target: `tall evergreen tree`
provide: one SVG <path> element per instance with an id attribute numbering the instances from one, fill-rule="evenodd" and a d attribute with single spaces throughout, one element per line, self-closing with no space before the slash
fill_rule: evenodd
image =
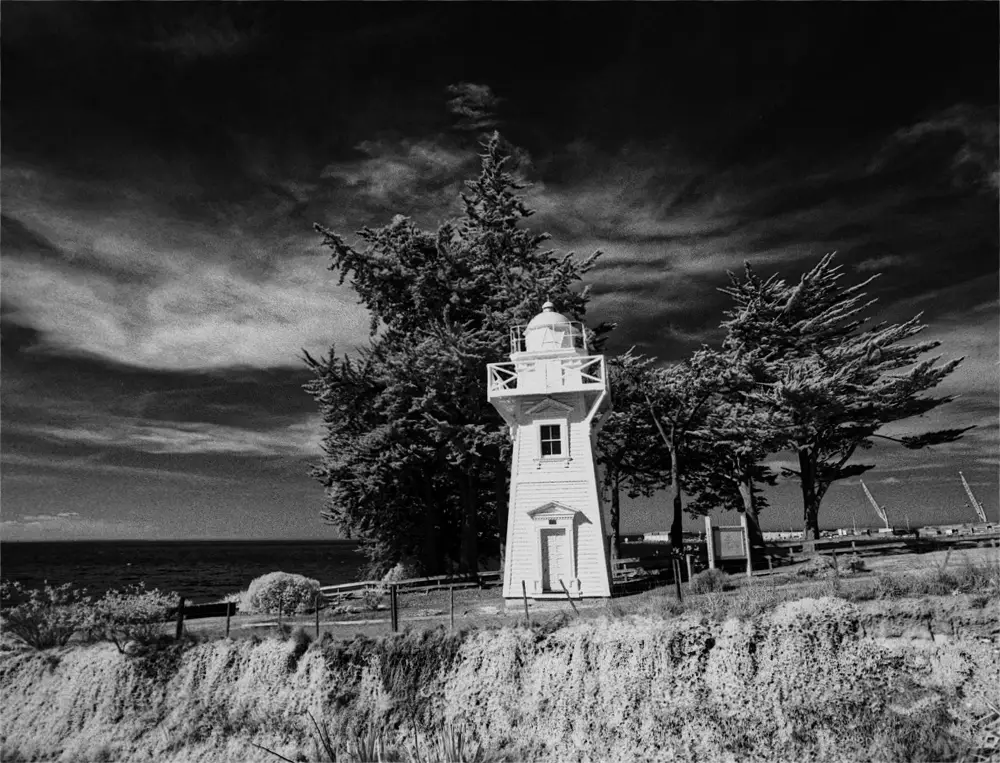
<path id="1" fill-rule="evenodd" d="M 834 481 L 862 474 L 873 466 L 849 463 L 858 450 L 870 449 L 873 437 L 885 437 L 912 449 L 953 441 L 968 429 L 946 429 L 893 439 L 878 432 L 886 424 L 921 415 L 955 398 L 922 396 L 958 367 L 962 358 L 939 364 L 940 355 L 921 361 L 921 357 L 941 344 L 935 341 L 904 343 L 925 329 L 919 315 L 903 323 L 866 326 L 870 318 L 861 315 L 877 301 L 865 298 L 863 290 L 875 276 L 852 286 L 841 285 L 842 267 L 833 264 L 834 254 L 828 254 L 795 285 L 773 276 L 763 281 L 747 263 L 742 281 L 731 274 L 731 286 L 724 290 L 736 303 L 722 326 L 728 330 L 723 348 L 735 358 L 747 358 L 756 372 L 757 391 L 749 399 L 768 406 L 783 417 L 787 441 L 797 456 L 799 468 L 784 471 L 800 479 L 806 537 L 819 538 L 818 509 L 828 488 Z"/>
<path id="2" fill-rule="evenodd" d="M 505 526 L 509 439 L 501 418 L 487 401 L 485 365 L 509 353 L 509 327 L 528 322 L 548 299 L 573 320 L 583 320 L 590 290 L 576 288 L 600 253 L 579 261 L 570 254 L 558 259 L 541 247 L 549 235 L 536 233 L 522 224 L 532 213 L 518 193 L 524 187 L 507 168 L 500 135 L 495 133 L 485 141 L 480 173 L 463 196 L 464 216 L 428 232 L 401 215 L 382 228 L 363 228 L 358 234 L 364 246 L 356 249 L 332 230 L 316 225 L 342 283 L 348 279 L 371 316 L 371 345 L 355 359 L 305 356 L 316 377 L 307 386 L 324 415 L 324 456 L 313 472 L 326 488 L 325 517 L 361 537 L 374 566 L 379 569 L 416 554 L 430 573 L 453 563 L 468 571 L 477 569 L 482 543 L 496 553 Z"/>

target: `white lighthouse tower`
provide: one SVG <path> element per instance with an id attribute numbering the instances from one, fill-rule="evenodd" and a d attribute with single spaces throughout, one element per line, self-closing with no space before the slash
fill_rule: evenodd
<path id="1" fill-rule="evenodd" d="M 488 365 L 488 399 L 503 416 L 510 429 L 513 447 L 503 591 L 504 598 L 522 597 L 522 586 L 532 598 L 566 597 L 610 597 L 610 573 L 604 520 L 597 483 L 593 449 L 597 434 L 611 404 L 603 355 L 588 355 L 584 326 L 554 311 L 551 301 L 544 303 L 543 310 L 526 325 L 511 328 L 511 362 Z"/>

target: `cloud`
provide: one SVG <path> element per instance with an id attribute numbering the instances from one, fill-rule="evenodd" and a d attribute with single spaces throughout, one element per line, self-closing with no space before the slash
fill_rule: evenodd
<path id="1" fill-rule="evenodd" d="M 5 519 L 0 522 L 0 535 L 5 541 L 54 540 L 92 538 L 110 539 L 147 537 L 156 527 L 154 523 L 128 520 L 108 520 L 82 516 L 76 512 L 24 514 L 14 519 Z"/>
<path id="2" fill-rule="evenodd" d="M 106 414 L 88 419 L 80 418 L 63 425 L 41 424 L 14 424 L 12 433 L 32 435 L 55 441 L 101 448 L 125 448 L 152 454 L 221 454 L 265 456 L 319 457 L 322 433 L 319 416 L 311 416 L 279 428 L 258 430 L 199 422 L 142 421 Z"/>
<path id="3" fill-rule="evenodd" d="M 447 103 L 449 111 L 460 118 L 456 129 L 471 131 L 477 131 L 491 129 L 497 126 L 498 122 L 496 112 L 502 99 L 496 97 L 488 86 L 464 82 L 447 87 L 448 93 L 454 97 Z"/>
<path id="4" fill-rule="evenodd" d="M 323 179 L 335 181 L 369 203 L 381 207 L 393 207 L 409 215 L 417 209 L 458 210 L 458 196 L 468 168 L 474 166 L 477 157 L 472 152 L 448 146 L 432 141 L 413 141 L 405 139 L 399 141 L 377 140 L 362 141 L 356 149 L 365 154 L 367 158 L 330 163 L 320 172 Z"/>
<path id="5" fill-rule="evenodd" d="M 905 166 L 912 167 L 920 162 L 922 172 L 941 167 L 955 187 L 974 187 L 995 192 L 1000 189 L 1000 173 L 998 169 L 998 127 L 995 110 L 979 109 L 967 104 L 956 104 L 921 121 L 893 133 L 869 165 L 869 172 L 884 172 Z"/>
<path id="6" fill-rule="evenodd" d="M 897 268 L 905 264 L 906 262 L 905 258 L 899 255 L 884 255 L 860 261 L 854 264 L 854 271 L 861 273 L 876 272 L 880 273 L 890 269 Z"/>
<path id="7" fill-rule="evenodd" d="M 98 456 L 70 457 L 29 455 L 5 452 L 2 457 L 4 472 L 0 478 L 3 483 L 11 481 L 46 485 L 62 481 L 61 477 L 55 476 L 51 472 L 85 473 L 89 475 L 107 475 L 119 477 L 134 477 L 142 480 L 173 481 L 204 485 L 221 485 L 237 482 L 233 479 L 152 467 L 141 467 L 100 461 Z M 10 467 L 37 470 L 29 473 L 11 473 Z"/>
<path id="8" fill-rule="evenodd" d="M 369 318 L 347 286 L 337 287 L 335 276 L 327 275 L 316 237 L 305 235 L 252 244 L 272 248 L 267 257 L 273 261 L 264 272 L 249 273 L 241 262 L 223 257 L 203 257 L 199 247 L 218 252 L 227 239 L 195 230 L 177 247 L 152 236 L 144 242 L 137 231 L 107 230 L 107 221 L 84 211 L 66 212 L 45 221 L 45 206 L 37 206 L 24 215 L 30 222 L 45 226 L 44 235 L 55 255 L 40 256 L 37 245 L 6 246 L 2 263 L 5 318 L 37 331 L 46 347 L 64 353 L 90 353 L 134 366 L 163 369 L 219 368 L 236 365 L 263 367 L 299 365 L 301 347 L 315 353 L 325 352 L 332 343 L 349 350 L 365 335 Z"/>

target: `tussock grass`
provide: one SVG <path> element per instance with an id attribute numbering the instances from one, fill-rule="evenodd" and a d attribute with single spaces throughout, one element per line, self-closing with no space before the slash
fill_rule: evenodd
<path id="1" fill-rule="evenodd" d="M 991 566 L 944 564 L 924 575 L 890 578 L 893 588 L 876 576 L 847 582 L 835 577 L 783 585 L 781 576 L 730 579 L 733 589 L 686 596 L 682 604 L 668 588 L 612 602 L 601 619 L 570 618 L 564 613 L 511 627 L 450 632 L 442 628 L 340 642 L 328 634 L 315 641 L 301 628 L 288 637 L 162 644 L 131 658 L 104 644 L 64 649 L 55 664 L 32 652 L 0 654 L 0 710 L 5 718 L 3 759 L 143 760 L 324 760 L 477 760 L 656 759 L 831 761 L 986 760 L 996 756 L 999 719 L 994 688 L 1000 684 L 1000 652 L 976 639 L 913 643 L 865 635 L 873 613 L 886 605 L 854 603 L 852 590 L 882 585 L 889 599 L 942 582 L 987 596 L 995 580 Z"/>

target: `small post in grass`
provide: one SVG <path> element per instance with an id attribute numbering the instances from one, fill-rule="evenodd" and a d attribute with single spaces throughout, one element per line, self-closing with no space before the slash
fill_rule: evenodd
<path id="1" fill-rule="evenodd" d="M 678 558 L 675 555 L 672 560 L 673 564 L 673 571 L 675 584 L 676 596 L 678 601 L 682 603 L 683 599 L 681 588 L 680 573 L 680 563 Z"/>
<path id="2" fill-rule="evenodd" d="M 560 580 L 560 584 L 574 612 L 578 617 L 579 613 L 575 605 L 565 584 L 561 578 Z"/>
<path id="3" fill-rule="evenodd" d="M 231 614 L 235 606 L 233 603 L 227 602 L 226 605 L 226 626 L 225 637 L 229 639 L 230 633 L 230 628 Z"/>
<path id="4" fill-rule="evenodd" d="M 752 552 L 749 534 L 748 522 L 746 512 L 740 513 L 740 519 L 742 531 L 742 536 L 744 547 L 746 554 L 746 575 L 751 578 L 753 569 L 752 564 Z"/>
<path id="5" fill-rule="evenodd" d="M 181 594 L 179 597 L 177 609 L 176 630 L 176 639 L 181 639 L 183 635 L 184 625 L 183 627 L 184 615 L 184 598 Z"/>
<path id="6" fill-rule="evenodd" d="M 527 597 L 526 590 L 526 582 L 522 579 L 522 594 L 524 606 L 526 622 L 526 625 L 530 625 L 530 619 L 529 614 Z"/>
<path id="7" fill-rule="evenodd" d="M 454 586 L 452 585 L 449 587 L 450 591 L 450 630 L 454 632 L 455 607 L 454 590 Z"/>
<path id="8" fill-rule="evenodd" d="M 319 603 L 321 594 L 318 591 L 315 596 L 314 604 L 315 618 L 315 635 L 318 640 L 320 633 L 320 608 Z"/>
<path id="9" fill-rule="evenodd" d="M 687 572 L 688 576 L 688 582 L 690 583 L 692 576 L 693 578 L 692 554 L 686 554 L 685 556 Z"/>
<path id="10" fill-rule="evenodd" d="M 280 597 L 279 600 L 278 625 L 278 630 L 280 631 L 282 626 L 283 608 L 283 597 Z"/>
<path id="11" fill-rule="evenodd" d="M 390 593 L 391 627 L 393 632 L 398 632 L 398 608 L 397 587 L 395 583 L 391 583 L 390 586 Z"/>

